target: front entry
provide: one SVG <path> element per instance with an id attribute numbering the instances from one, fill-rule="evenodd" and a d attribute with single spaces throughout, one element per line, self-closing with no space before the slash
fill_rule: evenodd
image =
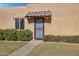
<path id="1" fill-rule="evenodd" d="M 40 18 L 36 18 L 35 21 L 35 27 L 34 31 L 35 29 L 35 33 L 34 36 L 35 34 L 35 39 L 43 39 L 44 37 L 44 19 Z"/>

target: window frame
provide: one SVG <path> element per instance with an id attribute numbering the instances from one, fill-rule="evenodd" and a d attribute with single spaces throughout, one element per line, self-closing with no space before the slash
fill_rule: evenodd
<path id="1" fill-rule="evenodd" d="M 24 18 L 15 18 L 15 29 L 24 29 L 25 27 L 25 23 Z M 16 21 L 17 19 L 18 21 L 19 22 Z M 17 25 L 17 23 L 18 23 L 18 24 Z M 18 26 L 18 27 L 17 28 L 17 26 Z"/>

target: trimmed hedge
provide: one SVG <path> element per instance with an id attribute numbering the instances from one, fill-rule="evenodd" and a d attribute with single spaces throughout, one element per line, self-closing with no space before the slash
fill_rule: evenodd
<path id="1" fill-rule="evenodd" d="M 17 40 L 24 41 L 30 41 L 32 38 L 32 32 L 29 30 L 27 30 L 23 31 L 25 30 L 21 30 L 17 32 Z"/>
<path id="2" fill-rule="evenodd" d="M 9 29 L 5 30 L 0 30 L 0 40 L 15 41 L 30 41 L 32 38 L 32 32 L 29 30 L 18 30 L 12 29 Z"/>
<path id="3" fill-rule="evenodd" d="M 17 31 L 16 30 L 12 30 L 8 29 L 9 30 L 4 30 L 3 36 L 4 38 L 4 40 L 11 41 L 17 41 Z"/>
<path id="4" fill-rule="evenodd" d="M 0 30 L 0 40 L 4 40 L 3 37 L 4 30 Z"/>
<path id="5" fill-rule="evenodd" d="M 62 36 L 56 35 L 58 36 L 52 35 L 47 35 L 44 37 L 44 41 L 47 42 L 64 42 L 75 43 L 79 43 L 79 36 L 78 35 L 74 36 Z"/>

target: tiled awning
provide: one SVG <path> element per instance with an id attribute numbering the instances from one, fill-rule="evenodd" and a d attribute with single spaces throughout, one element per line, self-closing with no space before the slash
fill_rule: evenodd
<path id="1" fill-rule="evenodd" d="M 47 10 L 49 11 L 36 11 L 28 12 L 26 15 L 26 17 L 33 16 L 51 16 L 52 12 L 51 14 L 51 11 Z"/>

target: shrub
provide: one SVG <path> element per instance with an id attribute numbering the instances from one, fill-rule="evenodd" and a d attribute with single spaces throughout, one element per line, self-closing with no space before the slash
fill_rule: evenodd
<path id="1" fill-rule="evenodd" d="M 3 37 L 4 30 L 0 30 L 0 40 L 4 40 Z"/>
<path id="2" fill-rule="evenodd" d="M 44 37 L 44 41 L 47 42 L 64 42 L 75 43 L 79 43 L 79 36 L 60 36 L 56 35 L 58 36 L 51 35 L 47 35 Z"/>
<path id="3" fill-rule="evenodd" d="M 29 30 L 26 30 L 25 32 L 26 38 L 29 42 L 33 37 L 32 38 L 33 33 Z"/>
<path id="4" fill-rule="evenodd" d="M 17 32 L 18 31 L 11 29 L 13 30 L 8 29 L 6 30 L 5 31 L 3 34 L 4 39 L 10 41 L 17 41 L 17 34 L 16 36 Z"/>
<path id="5" fill-rule="evenodd" d="M 79 43 L 79 36 L 68 36 L 65 40 L 65 42 L 74 43 Z"/>
<path id="6" fill-rule="evenodd" d="M 17 32 L 17 39 L 21 41 L 30 41 L 32 38 L 32 32 L 29 30 L 21 30 Z"/>
<path id="7" fill-rule="evenodd" d="M 29 30 L 16 30 L 12 29 L 9 29 L 5 30 L 0 30 L 0 40 L 15 41 L 30 41 L 32 38 L 32 32 Z"/>
<path id="8" fill-rule="evenodd" d="M 44 41 L 50 41 L 53 42 L 51 41 L 57 42 L 62 41 L 62 37 L 60 36 L 48 35 L 47 35 L 44 37 Z"/>

